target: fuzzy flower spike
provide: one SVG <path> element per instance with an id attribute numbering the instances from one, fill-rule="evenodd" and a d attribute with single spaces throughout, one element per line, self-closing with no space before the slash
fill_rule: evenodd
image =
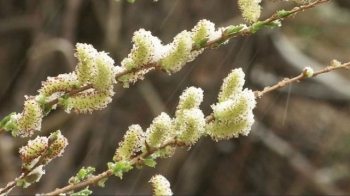
<path id="1" fill-rule="evenodd" d="M 92 78 L 92 83 L 93 87 L 96 91 L 103 92 L 110 91 L 108 90 L 113 89 L 113 85 L 117 83 L 115 79 L 115 76 L 116 72 L 114 66 L 114 60 L 110 57 L 109 57 L 107 53 L 103 52 L 99 52 L 96 58 L 96 74 L 94 78 Z"/>
<path id="2" fill-rule="evenodd" d="M 65 148 L 68 144 L 67 139 L 63 136 L 59 130 L 50 135 L 49 137 L 43 137 L 37 136 L 34 140 L 29 140 L 26 146 L 21 147 L 19 151 L 22 161 L 22 167 L 23 171 L 30 171 L 25 178 L 18 181 L 17 185 L 26 188 L 33 183 L 39 181 L 44 173 L 43 167 L 47 164 L 53 159 L 59 156 L 61 156 Z"/>
<path id="3" fill-rule="evenodd" d="M 173 194 L 170 188 L 170 184 L 169 182 L 164 176 L 160 175 L 156 175 L 152 177 L 150 181 L 152 185 L 153 189 L 153 195 L 156 196 L 169 196 L 173 195 Z"/>
<path id="4" fill-rule="evenodd" d="M 165 70 L 168 74 L 173 73 L 178 71 L 182 68 L 185 63 L 189 61 L 192 48 L 192 37 L 190 32 L 186 31 L 183 31 L 177 35 L 174 39 L 174 41 L 170 44 L 166 46 L 170 48 L 170 49 L 168 53 L 165 57 L 160 60 L 161 68 Z"/>
<path id="5" fill-rule="evenodd" d="M 35 132 L 33 131 L 40 131 L 41 129 L 41 122 L 43 117 L 43 113 L 42 109 L 40 105 L 35 99 L 35 97 L 27 97 L 27 99 L 24 104 L 24 108 L 22 113 L 16 114 L 17 113 L 12 113 L 3 119 L 0 123 L 0 127 L 5 129 L 5 130 L 9 131 L 11 130 L 13 136 L 29 137 L 30 136 Z"/>
<path id="6" fill-rule="evenodd" d="M 119 143 L 119 147 L 117 149 L 113 158 L 115 162 L 122 160 L 127 161 L 129 161 L 132 156 L 137 152 L 140 151 L 144 143 L 144 133 L 142 129 L 139 125 L 131 125 L 130 127 L 129 125 L 129 130 L 125 133 L 123 141 Z"/>
<path id="7" fill-rule="evenodd" d="M 255 107 L 256 103 L 255 97 L 253 91 L 247 89 L 241 90 L 244 83 L 244 72 L 240 69 L 235 69 L 225 78 L 219 94 L 219 102 L 211 106 L 213 110 L 215 120 L 209 123 L 206 127 L 206 133 L 212 137 L 212 139 L 216 140 L 229 139 L 233 137 L 237 137 L 241 134 L 242 135 L 247 135 L 251 129 L 251 127 L 254 122 L 254 116 L 252 111 Z"/>
<path id="8" fill-rule="evenodd" d="M 147 31 L 143 29 L 140 29 L 134 33 L 132 40 L 134 43 L 133 47 L 130 53 L 127 58 L 123 59 L 122 63 L 120 64 L 128 70 L 135 68 L 141 67 L 147 64 L 153 63 L 158 61 L 160 58 L 162 50 L 162 45 L 160 39 L 152 35 L 150 31 Z"/>
<path id="9" fill-rule="evenodd" d="M 238 0 L 238 4 L 243 16 L 244 20 L 249 23 L 253 23 L 257 21 L 260 16 L 261 12 L 261 6 L 259 5 L 261 2 L 261 0 Z"/>
<path id="10" fill-rule="evenodd" d="M 175 127 L 177 137 L 178 141 L 184 142 L 187 145 L 191 145 L 197 142 L 204 132 L 205 122 L 204 113 L 198 108 L 203 99 L 203 90 L 199 88 L 189 87 L 183 93 L 180 97 L 180 99 L 175 115 L 176 117 L 174 121 Z"/>
<path id="11" fill-rule="evenodd" d="M 138 80 L 144 78 L 144 75 L 154 68 L 153 67 L 145 67 L 154 63 L 158 63 L 159 60 L 164 57 L 164 55 L 169 51 L 161 43 L 160 39 L 152 35 L 150 31 L 148 31 L 141 29 L 134 33 L 132 40 L 134 44 L 132 49 L 127 58 L 122 59 L 120 70 L 126 70 L 139 69 L 138 71 L 122 76 L 118 80 L 123 83 L 124 88 L 128 88 L 130 83 L 134 83 Z"/>

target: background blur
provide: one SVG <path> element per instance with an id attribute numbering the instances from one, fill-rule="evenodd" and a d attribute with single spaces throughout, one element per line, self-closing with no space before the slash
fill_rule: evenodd
<path id="1" fill-rule="evenodd" d="M 125 174 L 123 180 L 113 177 L 108 180 L 105 188 L 92 188 L 95 194 L 125 195 L 151 194 L 151 187 L 148 182 L 152 175 L 163 174 L 170 182 L 174 194 L 197 194 L 217 195 L 240 194 L 350 194 L 350 72 L 340 70 L 312 79 L 288 86 L 284 89 L 267 94 L 260 99 L 255 110 L 256 120 L 250 135 L 227 141 L 215 142 L 203 137 L 192 149 L 178 149 L 172 158 L 158 160 L 156 168 L 135 169 Z M 350 1 L 338 0 L 320 6 L 316 9 L 296 14 L 295 18 L 284 21 L 281 28 L 271 29 L 266 28 L 251 36 L 232 39 L 229 43 L 215 50 L 207 50 L 194 61 L 188 64 L 179 72 L 170 76 L 164 73 L 152 72 L 127 90 L 116 84 L 114 100 L 107 108 L 89 115 L 78 115 L 66 114 L 60 108 L 43 119 L 43 128 L 39 135 L 47 135 L 51 132 L 60 129 L 70 142 L 63 156 L 53 161 L 46 167 L 46 175 L 37 183 L 26 189 L 16 188 L 10 194 L 31 194 L 47 192 L 66 185 L 68 180 L 82 167 L 93 166 L 100 172 L 106 170 L 106 163 L 111 160 L 117 146 L 129 125 L 139 124 L 145 129 L 162 110 L 173 116 L 179 96 L 186 87 L 192 86 L 201 87 L 205 93 L 201 107 L 207 116 L 211 113 L 210 105 L 215 103 L 222 80 L 233 68 L 242 67 L 246 74 L 247 87 L 257 91 L 274 84 L 284 78 L 298 75 L 305 66 L 311 66 L 316 70 L 323 69 L 334 58 L 344 62 L 350 61 Z M 219 26 L 243 23 L 235 0 L 160 0 L 156 4 L 149 0 L 138 0 L 133 4 L 111 0 L 28 0 L 24 1 L 10 0 L 0 0 L 0 119 L 12 112 L 22 112 L 24 95 L 34 95 L 47 76 L 54 76 L 74 70 L 77 60 L 73 57 L 75 42 L 92 43 L 97 49 L 109 52 L 118 65 L 132 48 L 131 39 L 133 32 L 141 28 L 148 30 L 168 44 L 175 35 L 185 29 L 189 30 L 201 19 L 208 19 Z M 28 139 L 12 138 L 7 132 L 0 136 L 0 187 L 19 176 L 21 164 L 18 148 L 26 144 Z M 263 1 L 262 20 L 278 10 L 289 9 L 296 5 L 289 3 Z"/>

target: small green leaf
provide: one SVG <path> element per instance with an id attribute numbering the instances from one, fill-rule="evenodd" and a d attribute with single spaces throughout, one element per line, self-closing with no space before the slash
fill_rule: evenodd
<path id="1" fill-rule="evenodd" d="M 77 177 L 80 181 L 83 180 L 85 178 L 87 173 L 84 167 L 82 168 L 78 171 L 76 178 Z"/>
<path id="2" fill-rule="evenodd" d="M 66 105 L 65 102 L 66 104 L 66 100 L 65 99 L 60 97 L 59 99 L 58 97 L 58 104 L 62 105 Z"/>
<path id="3" fill-rule="evenodd" d="M 87 174 L 90 175 L 94 172 L 95 172 L 96 169 L 93 167 L 90 166 L 86 168 Z"/>
<path id="4" fill-rule="evenodd" d="M 3 119 L 0 123 L 0 128 L 2 128 L 11 120 L 11 116 L 15 114 L 15 112 L 12 113 L 5 117 Z"/>
<path id="5" fill-rule="evenodd" d="M 281 10 L 276 13 L 278 17 L 279 18 L 283 18 L 288 16 L 292 13 L 289 11 Z"/>
<path id="6" fill-rule="evenodd" d="M 47 104 L 46 100 L 46 96 L 45 95 L 41 95 L 40 97 L 41 98 L 36 101 L 40 104 L 42 110 L 43 109 L 44 111 L 45 107 L 46 102 Z"/>
<path id="7" fill-rule="evenodd" d="M 233 26 L 227 29 L 226 30 L 224 33 L 225 37 L 226 36 L 236 33 L 240 31 L 244 28 L 244 25 L 240 25 L 238 26 Z"/>
<path id="8" fill-rule="evenodd" d="M 80 182 L 80 181 L 77 177 L 73 176 L 75 177 L 71 177 L 68 181 L 69 184 L 76 184 Z"/>
<path id="9" fill-rule="evenodd" d="M 153 158 L 149 157 L 148 158 L 144 158 L 140 159 L 143 160 L 145 165 L 150 166 L 148 167 L 153 167 L 154 168 L 156 164 L 156 162 Z"/>
<path id="10" fill-rule="evenodd" d="M 12 129 L 11 134 L 13 137 L 17 137 L 18 135 L 18 130 L 16 129 Z M 5 129 L 6 131 L 6 128 Z"/>
<path id="11" fill-rule="evenodd" d="M 109 162 L 108 164 L 108 168 L 112 171 L 114 175 L 122 179 L 122 177 L 123 173 L 128 171 L 132 169 L 133 168 L 129 162 L 124 161 L 120 161 L 115 163 Z"/>
<path id="12" fill-rule="evenodd" d="M 268 27 L 276 27 L 281 25 L 282 24 L 278 21 L 273 21 L 271 22 L 263 24 Z"/>
<path id="13" fill-rule="evenodd" d="M 259 21 L 255 23 L 250 27 L 250 32 L 253 33 L 257 32 L 261 27 L 265 25 L 265 23 L 261 21 Z"/>
<path id="14" fill-rule="evenodd" d="M 94 171 L 95 173 L 95 168 L 93 167 L 89 167 L 91 166 L 87 167 L 85 170 L 85 167 L 84 167 L 78 171 L 77 175 L 76 176 L 79 180 L 80 181 L 81 181 L 91 176 Z"/>
<path id="15" fill-rule="evenodd" d="M 99 180 L 97 184 L 99 185 L 97 186 L 104 187 L 105 187 L 105 182 L 109 179 L 107 178 L 108 177 L 104 178 L 100 180 Z"/>
<path id="16" fill-rule="evenodd" d="M 78 192 L 70 194 L 72 195 L 70 196 L 87 196 L 93 193 L 92 192 L 92 191 L 88 189 L 90 187 L 86 187 L 86 188 Z"/>
<path id="17" fill-rule="evenodd" d="M 196 49 L 198 49 L 202 48 L 202 46 L 206 44 L 208 42 L 209 38 L 205 38 L 195 43 L 196 47 Z"/>
<path id="18" fill-rule="evenodd" d="M 51 134 L 49 138 L 50 142 L 54 142 L 57 138 L 57 137 L 60 133 L 60 130 L 59 130 L 55 131 L 55 132 Z"/>
<path id="19" fill-rule="evenodd" d="M 52 106 L 48 107 L 44 107 L 43 111 L 43 115 L 46 116 L 51 112 L 52 108 Z"/>
<path id="20" fill-rule="evenodd" d="M 20 179 L 19 181 L 18 179 L 17 186 L 19 187 L 23 186 L 25 184 L 25 180 L 24 179 Z"/>
<path id="21" fill-rule="evenodd" d="M 68 93 L 63 96 L 65 97 L 62 97 L 58 98 L 58 104 L 64 106 L 65 110 L 69 104 L 69 100 L 70 94 Z"/>

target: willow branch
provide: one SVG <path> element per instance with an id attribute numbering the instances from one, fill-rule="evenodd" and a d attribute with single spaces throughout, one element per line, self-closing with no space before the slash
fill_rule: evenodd
<path id="1" fill-rule="evenodd" d="M 60 189 L 56 189 L 55 191 L 48 193 L 42 195 L 57 195 L 62 193 L 66 193 L 70 191 L 85 187 L 89 185 L 92 185 L 105 178 L 107 178 L 113 175 L 113 173 L 110 169 L 106 171 L 77 184 L 72 184 Z M 167 146 L 171 146 L 182 147 L 187 145 L 177 141 L 176 139 L 171 139 L 173 140 L 168 141 L 159 147 L 157 148 L 150 148 L 145 152 L 137 156 L 130 161 L 131 165 L 137 164 L 142 166 L 143 162 L 142 159 L 147 157 L 151 155 L 159 150 L 166 148 Z M 305 69 L 301 74 L 295 77 L 290 79 L 286 78 L 274 86 L 265 88 L 263 91 L 255 91 L 255 96 L 260 97 L 267 93 L 268 93 L 277 89 L 282 88 L 289 84 L 294 83 L 307 78 Z M 315 77 L 321 74 L 323 74 L 334 70 L 343 69 L 347 70 L 350 69 L 350 62 L 334 67 L 335 66 L 329 66 L 322 70 L 316 72 L 310 77 Z M 207 124 L 214 120 L 215 120 L 214 115 L 210 114 L 205 118 Z"/>
<path id="2" fill-rule="evenodd" d="M 0 189 L 0 195 L 6 193 L 5 195 L 6 195 L 16 186 L 19 181 L 25 178 L 35 169 L 41 165 L 42 165 L 42 161 L 44 160 L 45 156 L 44 156 L 49 150 L 51 146 L 54 142 L 54 141 L 49 140 L 49 142 L 48 146 L 45 151 L 44 150 L 42 154 L 38 161 L 32 168 L 28 170 L 23 168 L 23 170 L 22 168 L 23 173 L 13 181 L 8 183 L 4 188 Z"/>
<path id="3" fill-rule="evenodd" d="M 223 42 L 224 41 L 229 40 L 234 37 L 240 36 L 244 36 L 253 34 L 256 32 L 252 29 L 254 28 L 254 24 L 252 24 L 252 25 L 245 29 L 236 33 L 230 34 L 228 35 L 223 32 L 221 37 L 213 40 L 210 40 L 205 44 L 198 48 L 195 44 L 192 48 L 192 51 L 197 50 L 209 48 L 215 48 L 219 45 L 218 44 Z M 318 4 L 324 3 L 332 0 L 318 0 L 310 4 L 294 8 L 285 15 L 283 17 L 279 16 L 276 14 L 274 14 L 269 18 L 263 21 L 261 21 L 262 26 L 269 23 L 274 22 L 272 21 L 282 20 L 291 16 L 298 12 L 313 8 L 314 7 Z M 156 68 L 156 70 L 161 70 L 159 64 L 153 63 L 152 64 L 148 64 L 140 66 L 139 68 L 128 70 L 118 73 L 115 77 L 117 81 L 123 76 L 124 76 L 131 73 L 135 73 L 141 70 L 149 68 Z M 80 88 L 72 90 L 73 91 L 68 92 L 60 98 L 64 98 L 67 94 L 71 96 L 84 91 L 92 88 L 92 85 L 87 85 Z M 59 98 L 57 98 L 45 104 L 45 108 L 49 108 L 59 103 L 58 102 Z M 5 131 L 4 129 L 0 129 L 0 134 L 4 132 Z"/>

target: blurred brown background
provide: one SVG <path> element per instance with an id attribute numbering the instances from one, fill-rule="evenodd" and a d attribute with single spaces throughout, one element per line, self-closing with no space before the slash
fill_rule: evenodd
<path id="1" fill-rule="evenodd" d="M 254 110 L 256 121 L 250 135 L 227 141 L 215 142 L 205 137 L 190 149 L 178 149 L 174 157 L 158 161 L 156 168 L 135 169 L 125 174 L 123 180 L 112 177 L 107 182 L 105 188 L 91 187 L 95 194 L 124 195 L 151 194 L 151 187 L 148 182 L 152 175 L 162 174 L 171 182 L 173 193 L 190 195 L 277 194 L 350 194 L 350 182 L 350 72 L 340 70 L 267 94 L 258 100 L 258 107 Z M 69 115 L 59 109 L 44 118 L 41 135 L 47 135 L 51 132 L 60 129 L 70 142 L 63 156 L 53 161 L 46 168 L 46 175 L 37 183 L 26 189 L 16 188 L 10 194 L 30 194 L 47 192 L 66 185 L 68 180 L 83 166 L 95 166 L 98 173 L 107 169 L 106 163 L 111 160 L 117 145 L 130 124 L 139 124 L 146 130 L 154 117 L 165 111 L 172 116 L 180 94 L 186 87 L 193 86 L 201 87 L 205 92 L 204 101 L 201 107 L 207 116 L 211 113 L 210 105 L 214 103 L 223 78 L 234 68 L 241 67 L 246 73 L 247 87 L 257 91 L 276 83 L 284 78 L 298 75 L 305 66 L 311 66 L 316 70 L 323 69 L 334 57 L 343 62 L 350 61 L 350 21 L 349 0 L 338 0 L 313 10 L 300 13 L 294 18 L 283 22 L 282 28 L 264 29 L 252 36 L 232 39 L 229 43 L 215 50 L 207 50 L 194 61 L 188 64 L 179 72 L 170 76 L 164 73 L 152 72 L 127 90 L 119 85 L 115 86 L 116 95 L 109 107 L 92 115 Z M 45 78 L 74 70 L 76 60 L 73 55 L 75 42 L 92 43 L 97 49 L 109 52 L 118 64 L 130 52 L 132 33 L 140 28 L 148 30 L 168 44 L 175 35 L 185 29 L 189 30 L 201 19 L 208 19 L 219 26 L 242 23 L 235 0 L 160 0 L 156 4 L 149 0 L 138 0 L 133 4 L 111 0 L 28 0 L 24 1 L 10 0 L 0 0 L 0 119 L 12 111 L 21 112 L 25 95 L 34 95 Z M 6 133 L 0 136 L 0 187 L 19 176 L 21 163 L 17 150 L 29 139 L 13 138 Z M 263 18 L 267 18 L 277 10 L 292 8 L 292 3 L 263 1 Z"/>

